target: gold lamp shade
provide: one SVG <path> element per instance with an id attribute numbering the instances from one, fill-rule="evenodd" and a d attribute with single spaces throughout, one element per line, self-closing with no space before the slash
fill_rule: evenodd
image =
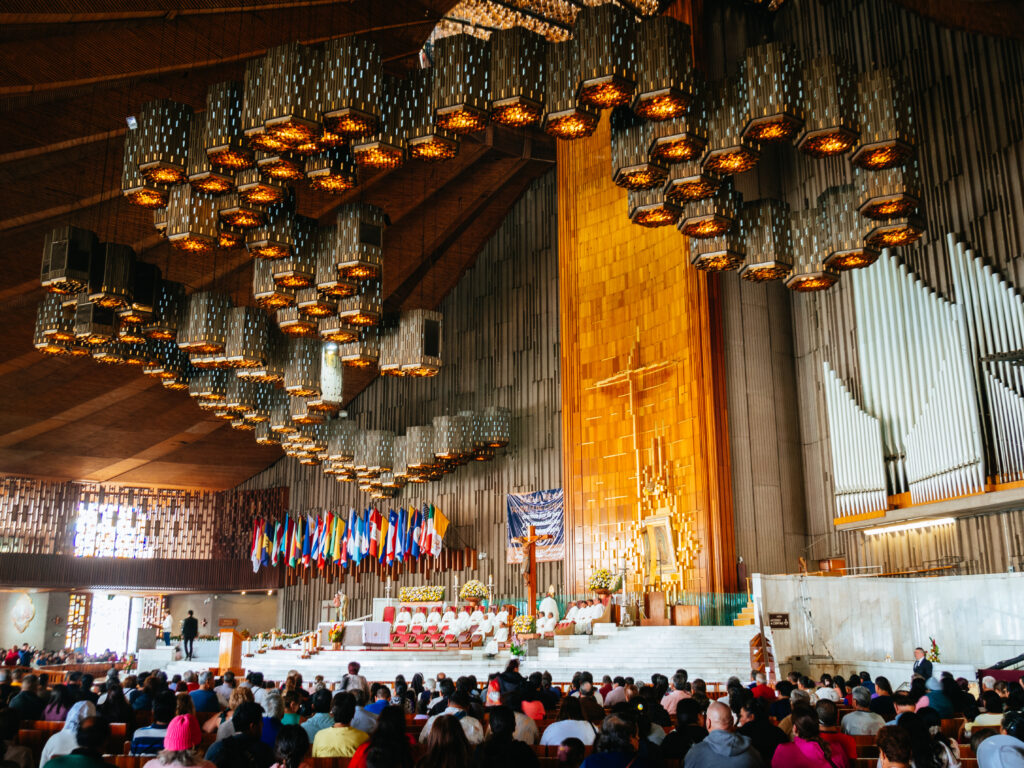
<path id="1" fill-rule="evenodd" d="M 225 348 L 227 332 L 228 314 L 232 304 L 227 294 L 211 291 L 198 291 L 188 295 L 182 321 L 177 334 L 177 342 L 179 347 L 191 355 L 211 355 L 223 353 Z"/>
<path id="2" fill-rule="evenodd" d="M 744 263 L 746 248 L 743 233 L 743 221 L 742 217 L 724 233 L 710 238 L 689 238 L 689 252 L 691 265 L 696 269 L 709 272 L 718 272 L 735 270 Z"/>
<path id="3" fill-rule="evenodd" d="M 187 181 L 195 190 L 212 195 L 221 194 L 234 189 L 234 178 L 230 172 L 212 164 L 207 153 L 205 143 L 208 112 L 194 114 L 192 128 L 190 135 L 187 162 Z"/>
<path id="4" fill-rule="evenodd" d="M 382 306 L 381 283 L 380 279 L 362 280 L 357 291 L 354 295 L 339 299 L 338 306 L 338 315 L 342 320 L 350 325 L 360 327 L 379 325 L 382 314 Z"/>
<path id="5" fill-rule="evenodd" d="M 152 319 L 144 325 L 143 332 L 148 339 L 156 341 L 175 341 L 181 314 L 185 305 L 185 290 L 182 284 L 161 279 L 159 293 Z"/>
<path id="6" fill-rule="evenodd" d="M 367 368 L 377 365 L 380 353 L 380 346 L 379 329 L 375 327 L 361 327 L 359 331 L 358 338 L 345 343 L 339 344 L 339 351 L 343 364 L 349 367 L 360 368 Z"/>
<path id="7" fill-rule="evenodd" d="M 101 243 L 91 261 L 88 295 L 89 301 L 99 306 L 116 310 L 126 307 L 132 298 L 133 278 L 135 263 L 135 252 L 130 246 L 114 243 Z"/>
<path id="8" fill-rule="evenodd" d="M 73 296 L 87 289 L 89 285 L 91 265 L 99 250 L 98 240 L 94 232 L 69 225 L 62 225 L 47 232 L 44 241 L 40 277 L 42 286 L 50 292 L 69 296 Z"/>
<path id="9" fill-rule="evenodd" d="M 254 161 L 254 155 L 245 142 L 242 127 L 242 84 L 232 81 L 224 81 L 210 86 L 207 92 L 206 103 L 206 115 L 203 144 L 210 162 L 215 167 L 231 173 L 251 167 Z"/>
<path id="10" fill-rule="evenodd" d="M 812 208 L 791 212 L 790 217 L 793 252 L 793 269 L 784 280 L 786 287 L 799 292 L 814 292 L 828 289 L 839 280 L 839 272 L 826 262 L 821 234 L 823 226 L 821 209 Z"/>
<path id="11" fill-rule="evenodd" d="M 681 117 L 686 113 L 692 96 L 692 58 L 689 26 L 667 15 L 643 18 L 635 27 L 635 45 L 637 86 L 632 108 L 636 114 L 648 120 L 659 121 Z"/>
<path id="12" fill-rule="evenodd" d="M 911 159 L 905 165 L 877 171 L 867 171 L 855 166 L 854 173 L 859 193 L 859 211 L 862 216 L 876 220 L 885 220 L 898 217 L 906 217 L 915 213 L 921 204 L 921 187 L 917 160 Z"/>
<path id="13" fill-rule="evenodd" d="M 665 198 L 669 201 L 679 205 L 692 201 L 705 199 L 713 196 L 721 186 L 723 178 L 717 174 L 704 171 L 698 159 L 674 164 L 670 168 L 667 180 L 664 187 Z"/>
<path id="14" fill-rule="evenodd" d="M 538 123 L 544 111 L 544 63 L 547 44 L 543 37 L 520 26 L 497 30 L 491 34 L 490 41 L 491 50 L 489 79 L 491 119 L 506 126 L 519 128 Z"/>
<path id="15" fill-rule="evenodd" d="M 436 122 L 439 127 L 459 135 L 472 133 L 485 127 L 488 119 L 488 103 L 489 49 L 487 41 L 469 34 L 456 34 L 436 40 L 434 48 L 435 73 L 432 79 L 433 104 Z"/>
<path id="16" fill-rule="evenodd" d="M 75 338 L 81 343 L 92 346 L 109 342 L 114 338 L 116 326 L 116 318 L 113 310 L 90 302 L 86 293 L 80 293 L 77 298 L 74 317 L 74 330 Z"/>
<path id="17" fill-rule="evenodd" d="M 855 145 L 859 134 L 857 111 L 855 107 L 855 86 L 853 78 L 848 68 L 829 55 L 820 55 L 808 61 L 803 69 L 805 121 L 803 129 L 797 140 L 797 149 L 811 156 L 821 158 L 845 153 Z"/>
<path id="18" fill-rule="evenodd" d="M 793 46 L 778 42 L 770 42 L 747 48 L 745 60 L 745 75 L 749 113 L 743 136 L 752 142 L 775 143 L 792 141 L 800 132 L 804 123 L 803 94 L 798 56 Z"/>
<path id="19" fill-rule="evenodd" d="M 377 169 L 393 169 L 401 166 L 405 162 L 406 146 L 405 135 L 408 118 L 407 111 L 410 96 L 405 81 L 385 73 L 382 80 L 382 86 L 380 94 L 380 118 L 375 132 L 352 141 L 352 152 L 355 163 L 360 166 Z"/>
<path id="20" fill-rule="evenodd" d="M 240 171 L 236 178 L 239 200 L 252 205 L 267 206 L 281 204 L 288 198 L 288 186 L 286 181 L 266 175 L 261 175 L 260 170 L 254 167 Z M 251 224 L 236 224 L 240 226 L 255 226 Z M 229 195 L 225 197 L 232 199 Z"/>
<path id="21" fill-rule="evenodd" d="M 314 46 L 306 46 L 299 43 L 289 43 L 269 49 L 266 55 L 267 75 L 264 126 L 267 134 L 290 148 L 316 140 L 322 132 L 317 95 L 317 88 L 321 77 L 323 61 L 321 50 Z"/>
<path id="22" fill-rule="evenodd" d="M 326 317 L 321 317 L 318 322 L 318 333 L 321 339 L 341 344 L 357 341 L 360 335 L 360 331 L 357 327 L 350 325 L 334 314 Z"/>
<path id="23" fill-rule="evenodd" d="M 686 112 L 679 116 L 652 123 L 650 127 L 650 144 L 648 148 L 651 157 L 667 163 L 677 163 L 700 159 L 708 142 L 708 86 L 698 72 L 694 71 L 690 80 L 691 91 Z"/>
<path id="24" fill-rule="evenodd" d="M 400 317 L 398 329 L 398 344 L 401 374 L 419 378 L 436 376 L 442 364 L 442 316 L 440 312 L 423 309 L 416 309 L 403 312 Z"/>
<path id="25" fill-rule="evenodd" d="M 383 210 L 375 206 L 362 203 L 351 203 L 341 207 L 337 213 L 334 246 L 334 258 L 338 276 L 344 279 L 361 281 L 379 278 L 381 273 L 383 249 L 383 232 L 389 221 Z"/>
<path id="26" fill-rule="evenodd" d="M 457 155 L 459 147 L 459 139 L 457 134 L 435 123 L 434 94 L 433 87 L 434 69 L 422 69 L 410 74 L 409 103 L 408 107 L 410 116 L 407 135 L 407 144 L 410 157 L 429 162 L 451 159 Z"/>
<path id="27" fill-rule="evenodd" d="M 854 185 L 843 185 L 829 188 L 818 197 L 818 204 L 822 212 L 822 248 L 825 255 L 825 265 L 837 271 L 842 271 L 869 266 L 877 260 L 880 251 L 865 244 L 864 239 L 868 229 L 867 222 L 858 214 L 858 198 Z"/>
<path id="28" fill-rule="evenodd" d="M 33 346 L 42 353 L 57 355 L 69 354 L 71 346 L 76 340 L 72 313 L 67 312 L 64 307 L 62 297 L 56 294 L 46 294 L 38 305 L 33 337 Z"/>
<path id="29" fill-rule="evenodd" d="M 275 260 L 292 256 L 295 245 L 295 219 L 294 208 L 290 201 L 269 208 L 267 222 L 259 227 L 246 231 L 246 246 L 252 256 L 257 258 Z"/>
<path id="30" fill-rule="evenodd" d="M 754 167 L 759 159 L 759 151 L 756 144 L 744 136 L 744 129 L 749 120 L 749 111 L 746 78 L 742 70 L 736 76 L 724 78 L 710 90 L 708 141 L 703 159 L 703 167 L 707 171 L 723 174 L 742 173 Z"/>
<path id="31" fill-rule="evenodd" d="M 237 191 L 220 196 L 217 200 L 217 211 L 219 219 L 223 224 L 245 230 L 260 226 L 266 222 L 267 216 L 266 208 L 261 205 L 249 202 L 242 198 L 241 194 Z M 243 172 L 239 175 L 254 172 L 254 168 Z"/>
<path id="32" fill-rule="evenodd" d="M 894 71 L 887 69 L 876 69 L 861 74 L 857 81 L 857 100 L 860 119 L 860 131 L 859 140 L 851 158 L 852 163 L 865 169 L 876 171 L 903 165 L 914 153 L 913 125 L 909 102 L 906 98 L 903 84 Z"/>
<path id="33" fill-rule="evenodd" d="M 313 284 L 315 276 L 315 269 L 317 228 L 316 221 L 296 214 L 292 221 L 292 237 L 291 246 L 285 255 L 275 261 L 272 277 L 279 287 L 298 289 L 307 287 Z"/>
<path id="34" fill-rule="evenodd" d="M 364 36 L 348 36 L 327 41 L 323 48 L 323 71 L 320 87 L 320 107 L 324 126 L 326 130 L 341 137 L 355 139 L 371 135 L 376 131 L 380 118 L 380 98 L 383 77 L 381 55 L 374 41 Z"/>
<path id="35" fill-rule="evenodd" d="M 267 311 L 272 311 L 295 304 L 296 298 L 294 289 L 279 286 L 274 279 L 275 262 L 264 259 L 254 259 L 253 264 L 253 279 L 252 292 L 254 301 L 258 306 Z"/>
<path id="36" fill-rule="evenodd" d="M 733 189 L 731 184 L 727 180 L 713 196 L 697 200 L 690 200 L 683 207 L 683 212 L 679 218 L 678 228 L 681 233 L 691 238 L 708 238 L 723 235 L 736 223 L 740 215 L 742 204 L 740 197 Z"/>
<path id="37" fill-rule="evenodd" d="M 267 322 L 267 339 L 265 351 L 261 365 L 237 368 L 235 373 L 237 377 L 272 385 L 281 384 L 283 381 L 285 369 L 290 352 L 288 345 L 289 339 L 281 333 L 273 323 Z"/>
<path id="38" fill-rule="evenodd" d="M 318 227 L 316 241 L 316 289 L 326 296 L 337 297 L 349 296 L 355 293 L 357 289 L 357 281 L 341 278 L 338 271 L 335 248 L 338 236 L 338 225 Z"/>
<path id="39" fill-rule="evenodd" d="M 793 249 L 788 206 L 785 202 L 770 198 L 764 198 L 745 205 L 742 212 L 741 227 L 746 246 L 746 261 L 740 272 L 741 279 L 757 282 L 782 279 L 789 274 L 793 266 Z"/>
<path id="40" fill-rule="evenodd" d="M 297 289 L 296 302 L 296 307 L 301 314 L 316 319 L 327 317 L 336 314 L 338 298 L 332 296 L 321 294 L 315 286 Z"/>
<path id="41" fill-rule="evenodd" d="M 636 56 L 634 48 L 634 17 L 630 11 L 614 3 L 606 3 L 598 6 L 586 6 L 579 11 L 575 20 L 574 35 L 579 42 L 580 74 L 578 93 L 581 102 L 597 109 L 602 109 L 630 105 L 636 90 Z"/>
<path id="42" fill-rule="evenodd" d="M 339 194 L 357 186 L 358 180 L 355 166 L 351 159 L 351 155 L 347 146 L 329 147 L 310 157 L 305 164 L 306 175 L 311 188 L 330 194 Z"/>
<path id="43" fill-rule="evenodd" d="M 579 43 L 575 39 L 548 45 L 545 60 L 545 105 L 547 111 L 543 121 L 543 131 L 559 139 L 570 140 L 590 136 L 597 127 L 599 115 L 595 110 L 581 103 L 578 98 L 577 91 L 580 74 Z"/>
<path id="44" fill-rule="evenodd" d="M 305 163 L 303 157 L 297 153 L 289 150 L 283 150 L 275 152 L 256 151 L 256 163 L 261 176 L 284 183 L 302 180 L 305 176 Z"/>
<path id="45" fill-rule="evenodd" d="M 649 157 L 648 150 L 651 140 L 651 123 L 641 119 L 628 109 L 622 108 L 613 111 L 611 117 L 611 150 L 613 183 L 629 190 L 640 190 L 663 186 L 668 172 L 667 165 L 659 158 Z"/>
<path id="46" fill-rule="evenodd" d="M 276 315 L 277 325 L 281 332 L 287 336 L 295 338 L 312 338 L 317 336 L 319 330 L 317 320 L 299 312 L 296 306 L 278 308 Z"/>
<path id="47" fill-rule="evenodd" d="M 161 290 L 162 282 L 160 269 L 154 264 L 135 260 L 132 272 L 132 285 L 128 302 L 118 313 L 119 321 L 123 324 L 140 325 L 152 320 L 161 296 Z"/>
<path id="48" fill-rule="evenodd" d="M 153 182 L 140 171 L 138 165 L 141 149 L 143 131 L 138 127 L 134 129 L 128 129 L 125 134 L 121 182 L 121 192 L 130 204 L 147 209 L 155 209 L 166 205 L 168 194 L 168 185 Z"/>
<path id="49" fill-rule="evenodd" d="M 224 354 L 226 365 L 233 368 L 258 368 L 265 367 L 268 352 L 269 336 L 269 322 L 266 314 L 258 307 L 230 307 L 227 319 L 227 330 Z"/>
<path id="50" fill-rule="evenodd" d="M 865 238 L 865 242 L 869 247 L 879 250 L 883 248 L 901 247 L 913 244 L 919 240 L 925 233 L 925 224 L 922 217 L 915 215 L 909 215 L 878 222 L 871 228 Z"/>
<path id="51" fill-rule="evenodd" d="M 172 188 L 167 207 L 167 219 L 166 236 L 171 245 L 180 250 L 195 253 L 207 253 L 217 247 L 219 241 L 217 204 L 215 198 L 186 185 Z"/>
<path id="52" fill-rule="evenodd" d="M 139 138 L 138 169 L 147 180 L 159 184 L 178 184 L 186 182 L 190 132 L 193 115 L 191 107 L 166 99 L 160 99 L 145 103 L 142 107 L 138 123 L 141 134 Z"/>
<path id="53" fill-rule="evenodd" d="M 664 189 L 657 187 L 652 189 L 640 190 L 629 190 L 627 197 L 628 212 L 630 220 L 635 224 L 650 228 L 654 228 L 676 224 L 682 212 L 680 206 L 666 199 Z"/>

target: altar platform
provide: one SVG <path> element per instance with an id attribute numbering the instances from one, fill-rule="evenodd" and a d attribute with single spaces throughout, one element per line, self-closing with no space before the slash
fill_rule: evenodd
<path id="1" fill-rule="evenodd" d="M 701 677 L 708 681 L 724 681 L 733 674 L 745 679 L 749 673 L 749 641 L 754 635 L 754 628 L 749 626 L 643 627 L 622 628 L 612 624 L 596 624 L 594 635 L 557 636 L 542 643 L 531 643 L 529 654 L 521 659 L 521 672 L 549 671 L 555 680 L 569 680 L 576 671 L 587 670 L 596 675 L 628 675 L 647 680 L 655 671 L 671 676 L 677 668 L 687 668 L 690 678 Z M 341 679 L 350 661 L 360 662 L 362 674 L 371 680 L 392 680 L 397 673 L 409 677 L 417 671 L 430 678 L 441 672 L 452 677 L 473 674 L 482 680 L 489 672 L 500 671 L 511 657 L 507 649 L 490 659 L 481 648 L 436 650 L 372 649 L 356 647 L 337 651 L 323 650 L 304 660 L 299 649 L 271 650 L 242 659 L 243 668 L 262 672 L 269 679 L 283 679 L 289 670 L 298 670 L 307 681 L 320 673 L 329 681 Z M 178 673 L 204 667 L 203 663 L 178 661 L 166 665 L 167 672 Z"/>

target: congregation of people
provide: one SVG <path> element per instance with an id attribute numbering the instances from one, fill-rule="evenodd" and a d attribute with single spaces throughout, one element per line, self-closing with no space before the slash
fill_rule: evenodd
<path id="1" fill-rule="evenodd" d="M 960 768 L 962 748 L 975 754 L 980 768 L 1024 767 L 1024 677 L 1013 683 L 983 677 L 977 697 L 964 679 L 915 674 L 907 690 L 895 690 L 886 678 L 862 672 L 811 679 L 795 672 L 771 686 L 763 673 L 752 671 L 747 683 L 731 677 L 723 691 L 709 692 L 709 685 L 681 670 L 644 681 L 579 672 L 564 689 L 543 672 L 522 675 L 515 659 L 501 672 L 479 681 L 474 677 L 396 677 L 392 683 L 370 683 L 353 661 L 339 681 L 326 682 L 320 675 L 309 685 L 293 670 L 283 682 L 266 681 L 258 671 L 239 679 L 229 671 L 220 678 L 208 671 L 169 677 L 161 671 L 122 676 L 113 667 L 102 682 L 75 671 L 51 685 L 32 671 L 0 669 L 0 762 L 7 768 L 105 768 L 111 763 L 112 725 L 124 727 L 127 754 L 153 757 L 142 767 L 261 768 L 309 768 L 311 758 L 346 758 L 352 768 L 540 768 L 540 755 L 550 755 L 567 768 L 664 768 L 667 764 L 698 768 L 854 768 L 862 744 L 872 744 L 879 768 Z M 62 723 L 36 756 L 18 735 L 39 721 Z M 943 729 L 955 717 L 962 718 L 961 743 Z"/>

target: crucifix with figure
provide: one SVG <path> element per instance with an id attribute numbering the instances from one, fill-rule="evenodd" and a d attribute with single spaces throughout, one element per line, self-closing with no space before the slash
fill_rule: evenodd
<path id="1" fill-rule="evenodd" d="M 537 534 L 535 526 L 530 525 L 526 536 L 517 537 L 512 540 L 519 544 L 523 551 L 524 577 L 528 590 L 529 610 L 531 614 L 536 610 L 537 577 L 536 570 L 536 547 L 539 542 L 548 541 L 554 538 L 549 534 Z"/>

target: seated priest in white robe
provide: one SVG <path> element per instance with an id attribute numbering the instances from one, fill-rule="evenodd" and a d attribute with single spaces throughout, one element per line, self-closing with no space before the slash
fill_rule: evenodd
<path id="1" fill-rule="evenodd" d="M 456 619 L 457 619 L 456 615 L 452 609 L 447 607 L 442 617 L 440 625 L 443 633 L 447 634 L 455 632 Z"/>
<path id="2" fill-rule="evenodd" d="M 426 627 L 429 632 L 440 628 L 442 616 L 437 606 L 431 608 L 426 620 Z"/>
<path id="3" fill-rule="evenodd" d="M 412 617 L 410 624 L 410 629 L 419 632 L 423 632 L 426 627 L 426 616 L 423 608 L 417 608 Z"/>
<path id="4" fill-rule="evenodd" d="M 458 635 L 469 631 L 471 625 L 469 612 L 464 608 L 460 610 L 457 620 L 455 623 L 455 630 Z"/>
<path id="5" fill-rule="evenodd" d="M 574 633 L 578 635 L 591 634 L 592 630 L 592 607 L 585 601 L 580 601 L 579 610 L 576 616 L 574 627 Z"/>
<path id="6" fill-rule="evenodd" d="M 495 639 L 500 643 L 507 642 L 509 637 L 508 616 L 507 610 L 502 609 L 495 614 L 494 625 Z"/>
<path id="7" fill-rule="evenodd" d="M 575 603 L 571 603 L 565 617 L 564 623 L 574 623 L 579 615 L 579 606 Z"/>
<path id="8" fill-rule="evenodd" d="M 549 614 L 553 614 L 557 623 L 560 614 L 557 603 L 554 599 L 555 590 L 554 585 L 549 585 L 547 593 L 544 598 L 540 601 L 539 607 L 539 614 L 545 617 Z"/>
<path id="9" fill-rule="evenodd" d="M 553 633 L 557 624 L 558 623 L 554 613 L 548 612 L 547 614 L 540 617 L 537 623 L 537 631 L 541 634 L 546 634 Z"/>
<path id="10" fill-rule="evenodd" d="M 482 615 L 482 618 L 476 626 L 472 633 L 473 637 L 485 638 L 493 632 L 493 623 L 492 616 L 489 612 Z"/>
<path id="11" fill-rule="evenodd" d="M 411 623 L 412 615 L 408 607 L 409 606 L 402 606 L 397 616 L 393 627 L 396 632 L 400 631 L 407 632 Z"/>
<path id="12" fill-rule="evenodd" d="M 470 626 L 476 625 L 478 626 L 484 619 L 484 614 L 478 605 L 470 615 Z"/>

